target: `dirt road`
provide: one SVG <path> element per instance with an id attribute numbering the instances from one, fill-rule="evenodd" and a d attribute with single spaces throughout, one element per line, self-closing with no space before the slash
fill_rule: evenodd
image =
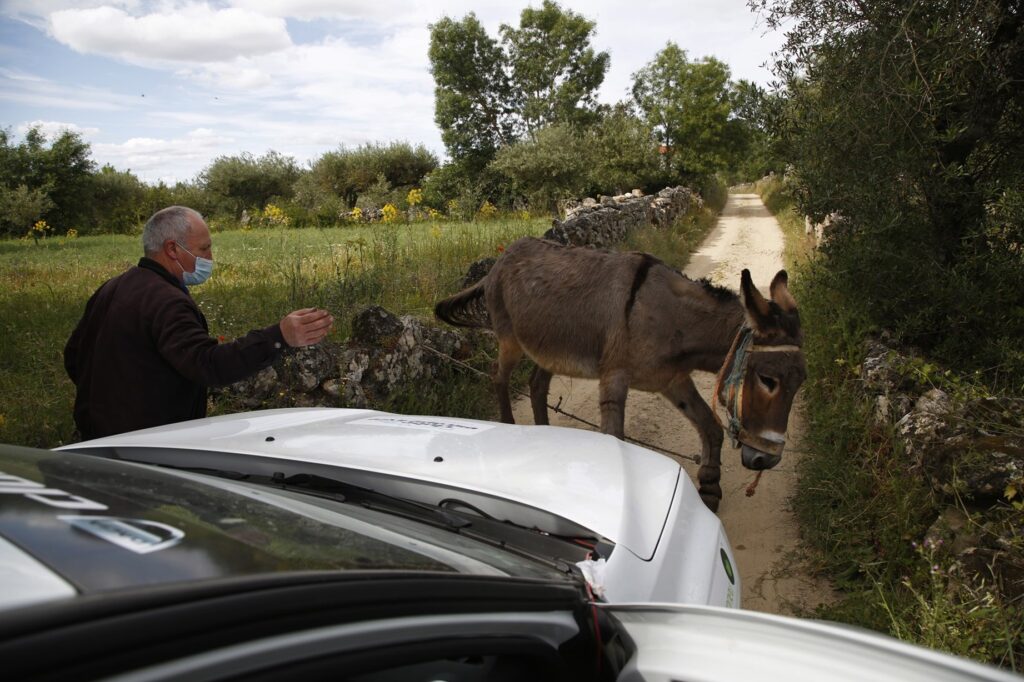
<path id="1" fill-rule="evenodd" d="M 743 490 L 754 480 L 754 473 L 742 467 L 738 450 L 727 441 L 722 453 L 722 502 L 718 512 L 734 548 L 743 585 L 743 607 L 748 609 L 790 615 L 807 615 L 819 603 L 830 599 L 829 584 L 811 577 L 797 555 L 798 527 L 787 503 L 794 491 L 795 465 L 802 455 L 803 423 L 799 398 L 789 421 L 789 437 L 782 463 L 764 474 L 753 497 L 746 497 Z M 712 282 L 738 290 L 742 268 L 749 268 L 755 284 L 767 295 L 769 282 L 782 266 L 783 236 L 778 224 L 755 194 L 732 195 L 717 225 L 691 259 L 684 273 L 693 278 L 708 277 Z M 631 390 L 627 401 L 625 429 L 627 436 L 684 454 L 700 454 L 700 441 L 691 424 L 661 395 Z M 596 381 L 555 377 L 551 387 L 549 405 L 561 401 L 562 409 L 594 423 L 600 422 Z M 517 423 L 533 423 L 529 401 L 521 398 L 513 405 Z M 694 379 L 706 401 L 713 393 L 714 375 L 697 372 Z M 552 425 L 587 428 L 567 417 L 551 413 Z M 679 460 L 695 482 L 697 465 L 688 460 Z"/>

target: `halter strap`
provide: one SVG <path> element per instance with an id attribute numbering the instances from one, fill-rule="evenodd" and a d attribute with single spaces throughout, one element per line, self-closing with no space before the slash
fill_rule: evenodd
<path id="1" fill-rule="evenodd" d="M 746 355 L 753 342 L 753 330 L 744 323 L 735 337 L 717 378 L 712 403 L 712 412 L 718 424 L 731 438 L 733 447 L 739 447 L 739 437 L 742 427 L 738 414 L 739 408 L 730 411 L 728 403 L 738 404 L 742 402 L 734 400 L 742 387 L 743 369 L 746 364 Z M 725 407 L 727 419 L 724 423 L 719 411 L 719 406 Z M 728 396 L 723 402 L 722 395 L 723 384 L 728 391 Z M 727 378 L 725 372 L 731 362 L 731 368 Z"/>
<path id="2" fill-rule="evenodd" d="M 733 448 L 738 448 L 743 442 L 756 444 L 758 449 L 771 454 L 781 454 L 783 444 L 767 440 L 746 431 L 742 426 L 742 398 L 745 374 L 750 352 L 800 352 L 801 348 L 795 345 L 754 345 L 753 340 L 753 329 L 745 323 L 740 328 L 718 374 L 712 404 L 712 413 L 720 427 L 731 437 Z M 724 424 L 719 412 L 720 406 L 725 408 L 727 420 Z M 723 386 L 728 394 L 723 400 L 722 393 Z M 732 363 L 727 377 L 724 371 Z"/>

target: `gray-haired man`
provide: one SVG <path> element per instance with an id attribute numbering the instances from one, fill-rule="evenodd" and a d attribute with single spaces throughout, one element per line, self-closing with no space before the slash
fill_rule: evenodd
<path id="1" fill-rule="evenodd" d="M 285 346 L 297 347 L 315 344 L 324 339 L 334 322 L 327 310 L 303 309 L 290 313 L 278 323 L 223 344 L 210 336 L 205 318 L 186 288 L 207 281 L 213 270 L 212 241 L 208 227 L 199 212 L 177 205 L 158 211 L 148 221 L 143 232 L 144 257 L 133 267 L 103 284 L 88 301 L 85 312 L 63 350 L 66 371 L 76 386 L 74 419 L 83 440 L 206 416 L 207 387 L 225 385 L 245 378 L 274 362 Z"/>

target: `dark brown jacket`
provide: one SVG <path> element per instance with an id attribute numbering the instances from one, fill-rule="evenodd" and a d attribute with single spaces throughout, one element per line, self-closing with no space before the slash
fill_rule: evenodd
<path id="1" fill-rule="evenodd" d="M 103 284 L 88 301 L 84 314 L 67 343 L 64 352 L 65 369 L 77 388 L 73 418 L 84 440 L 206 416 L 207 387 L 234 383 L 270 365 L 286 345 L 276 324 L 229 343 L 219 343 L 209 335 L 206 319 L 182 283 L 153 260 L 142 258 L 137 266 Z"/>

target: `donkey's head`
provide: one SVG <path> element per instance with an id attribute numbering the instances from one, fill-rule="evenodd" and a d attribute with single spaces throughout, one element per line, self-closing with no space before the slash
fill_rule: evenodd
<path id="1" fill-rule="evenodd" d="M 746 468 L 756 470 L 770 469 L 780 461 L 784 447 L 789 415 L 796 392 L 807 376 L 802 350 L 802 335 L 796 302 L 788 290 L 788 277 L 784 270 L 777 273 L 770 286 L 770 299 L 766 299 L 754 285 L 748 270 L 742 270 L 741 289 L 746 319 L 721 370 L 716 398 L 725 406 L 728 413 L 727 433 L 741 445 L 742 462 Z"/>

